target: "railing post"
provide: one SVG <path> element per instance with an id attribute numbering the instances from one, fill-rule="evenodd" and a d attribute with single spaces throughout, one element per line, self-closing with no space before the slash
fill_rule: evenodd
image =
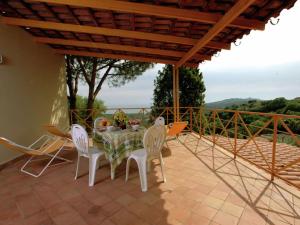
<path id="1" fill-rule="evenodd" d="M 216 112 L 217 111 L 213 110 L 213 145 L 217 144 L 216 143 L 216 136 L 215 138 L 216 134 Z"/>
<path id="2" fill-rule="evenodd" d="M 237 151 L 237 145 L 238 129 L 237 123 L 238 121 L 238 115 L 239 115 L 237 111 L 234 113 L 234 159 L 236 159 Z"/>
<path id="3" fill-rule="evenodd" d="M 194 131 L 193 130 L 193 109 L 194 108 L 190 107 L 190 132 Z"/>
<path id="4" fill-rule="evenodd" d="M 166 111 L 167 115 L 166 118 L 167 116 L 166 123 L 167 124 L 169 124 L 169 107 L 167 107 Z"/>
<path id="5" fill-rule="evenodd" d="M 176 73 L 176 69 L 174 65 L 173 66 L 173 71 L 172 75 L 173 81 L 173 109 L 174 113 L 173 114 L 174 118 L 174 122 L 178 121 L 177 120 L 177 106 L 178 108 L 177 103 L 177 85 L 176 76 L 177 78 Z"/>
<path id="6" fill-rule="evenodd" d="M 276 157 L 276 147 L 277 141 L 278 125 L 278 117 L 279 116 L 275 115 L 273 117 L 274 128 L 273 126 L 273 138 L 272 155 L 272 164 L 271 179 L 273 182 L 275 173 Z"/>

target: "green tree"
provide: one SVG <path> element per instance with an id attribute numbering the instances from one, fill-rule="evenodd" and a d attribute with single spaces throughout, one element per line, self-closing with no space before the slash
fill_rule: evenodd
<path id="1" fill-rule="evenodd" d="M 148 63 L 128 61 L 126 60 L 104 59 L 97 58 L 93 57 L 75 57 L 80 67 L 81 77 L 88 86 L 88 90 L 87 104 L 86 109 L 93 109 L 93 104 L 103 85 L 106 80 L 110 86 L 121 86 L 131 81 L 133 81 L 140 75 L 149 68 L 152 67 L 152 64 Z"/>
<path id="2" fill-rule="evenodd" d="M 204 103 L 205 91 L 205 87 L 202 74 L 199 69 L 193 68 L 187 68 L 183 67 L 179 69 L 179 96 L 180 106 L 185 107 L 201 107 Z M 153 107 L 155 108 L 164 107 L 169 106 L 169 107 L 173 106 L 173 95 L 172 72 L 172 65 L 166 65 L 163 70 L 158 72 L 158 76 L 154 82 L 155 90 L 154 88 Z"/>
<path id="3" fill-rule="evenodd" d="M 266 112 L 276 112 L 276 111 L 285 107 L 287 103 L 287 100 L 285 98 L 281 97 L 279 98 L 277 98 L 273 100 L 267 101 L 262 102 L 263 106 L 263 111 Z"/>
<path id="4" fill-rule="evenodd" d="M 88 101 L 87 97 L 85 97 L 77 95 L 76 102 L 76 107 L 79 111 L 78 112 L 78 116 L 81 118 L 85 118 L 86 114 L 86 109 L 87 101 Z M 95 117 L 101 116 L 106 110 L 106 107 L 104 103 L 101 99 L 95 99 L 93 106 L 93 110 L 96 112 L 92 115 Z"/>
<path id="5" fill-rule="evenodd" d="M 153 64 L 149 63 L 129 61 L 125 60 L 106 59 L 91 57 L 81 57 L 75 56 L 75 62 L 76 68 L 79 68 L 79 77 L 83 82 L 87 84 L 88 88 L 87 100 L 85 109 L 88 111 L 93 110 L 95 100 L 101 89 L 104 83 L 107 82 L 111 86 L 121 86 L 131 81 L 133 81 L 145 71 L 149 68 L 153 67 Z M 93 119 L 89 112 L 87 113 L 85 118 L 89 126 L 92 127 Z"/>

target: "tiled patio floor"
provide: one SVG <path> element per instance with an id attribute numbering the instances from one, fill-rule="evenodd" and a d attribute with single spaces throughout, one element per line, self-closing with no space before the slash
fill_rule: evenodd
<path id="1" fill-rule="evenodd" d="M 41 178 L 33 178 L 18 171 L 22 162 L 17 163 L 6 168 L 0 172 L 0 224 L 35 225 L 47 225 L 51 224 L 62 225 L 100 224 L 107 225 L 158 225 L 167 224 L 184 225 L 227 224 L 255 225 L 266 224 L 300 224 L 300 199 L 297 195 L 299 191 L 278 180 L 273 183 L 268 181 L 269 175 L 239 160 L 233 160 L 231 156 L 217 149 L 213 149 L 210 145 L 190 135 L 182 136 L 188 148 L 176 141 L 169 141 L 169 150 L 164 148 L 164 155 L 167 178 L 167 183 L 161 183 L 160 167 L 156 167 L 148 176 L 149 191 L 145 193 L 140 192 L 139 178 L 136 169 L 131 170 L 129 183 L 125 183 L 125 168 L 124 163 L 119 167 L 114 181 L 110 181 L 110 172 L 108 164 L 103 166 L 97 171 L 96 183 L 94 187 L 89 188 L 86 174 L 76 181 L 73 180 L 75 164 L 62 165 L 48 170 Z M 87 164 L 82 164 L 81 171 L 87 172 Z"/>

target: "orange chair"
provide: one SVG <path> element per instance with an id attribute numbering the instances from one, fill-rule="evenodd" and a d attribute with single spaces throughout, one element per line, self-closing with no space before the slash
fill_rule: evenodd
<path id="1" fill-rule="evenodd" d="M 169 148 L 168 143 L 171 139 L 167 137 L 175 137 L 178 141 L 178 136 L 182 133 L 185 128 L 187 127 L 188 123 L 187 121 L 182 121 L 184 122 L 175 122 L 170 124 L 166 126 L 167 128 L 167 136 L 166 141 L 165 141 L 168 148 Z"/>
<path id="2" fill-rule="evenodd" d="M 183 130 L 187 127 L 188 123 L 187 121 L 182 121 L 184 122 L 175 122 L 169 125 L 168 126 L 167 132 L 167 136 L 173 136 L 177 137 L 178 135 L 182 133 Z"/>

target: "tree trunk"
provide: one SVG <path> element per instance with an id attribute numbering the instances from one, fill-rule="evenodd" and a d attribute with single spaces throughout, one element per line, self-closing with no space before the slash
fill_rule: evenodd
<path id="1" fill-rule="evenodd" d="M 95 58 L 93 58 L 93 67 L 89 87 L 89 92 L 88 96 L 87 105 L 86 109 L 87 109 L 86 113 L 87 113 L 86 121 L 87 125 L 86 129 L 88 133 L 91 133 L 93 126 L 93 108 L 95 98 L 94 97 L 94 91 L 96 79 L 97 71 L 97 59 Z"/>
<path id="2" fill-rule="evenodd" d="M 71 66 L 71 60 L 69 56 L 66 56 L 65 61 L 66 59 L 66 68 L 67 84 L 69 92 L 68 100 L 69 102 L 69 111 L 70 121 L 70 125 L 73 124 L 77 123 L 77 118 L 75 115 L 77 107 L 76 106 L 76 97 L 78 89 L 78 75 L 77 73 L 75 77 L 72 75 L 74 75 Z"/>
<path id="3" fill-rule="evenodd" d="M 94 100 L 93 93 L 93 89 L 90 89 L 88 97 L 86 109 L 87 109 L 86 112 L 86 121 L 87 125 L 86 129 L 89 134 L 92 130 L 93 126 L 93 110 Z"/>

